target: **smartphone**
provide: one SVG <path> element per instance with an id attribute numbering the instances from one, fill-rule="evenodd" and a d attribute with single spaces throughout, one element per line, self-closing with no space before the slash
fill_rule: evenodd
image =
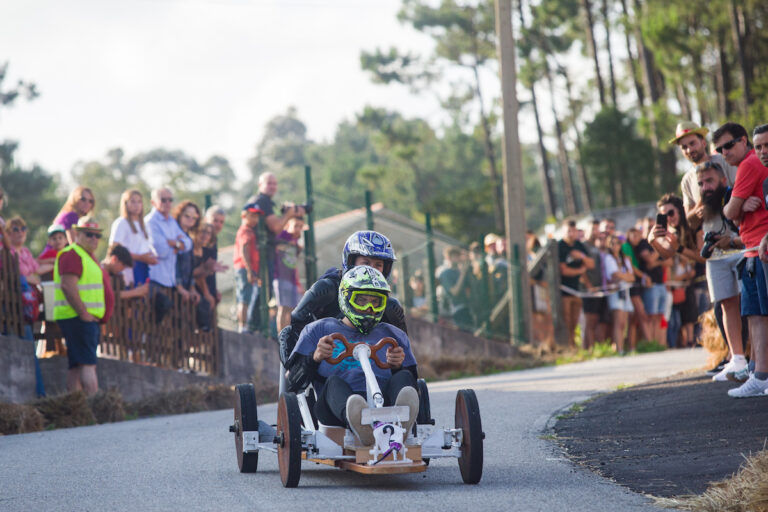
<path id="1" fill-rule="evenodd" d="M 657 226 L 662 226 L 665 230 L 667 227 L 667 218 L 666 214 L 658 213 L 656 218 L 656 222 Z"/>

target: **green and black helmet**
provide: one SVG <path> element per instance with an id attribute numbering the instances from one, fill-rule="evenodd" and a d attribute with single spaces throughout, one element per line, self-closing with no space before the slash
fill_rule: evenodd
<path id="1" fill-rule="evenodd" d="M 391 290 L 383 274 L 370 266 L 361 265 L 348 270 L 342 277 L 338 298 L 341 311 L 361 333 L 368 334 L 381 320 L 385 311 L 388 297 Z"/>

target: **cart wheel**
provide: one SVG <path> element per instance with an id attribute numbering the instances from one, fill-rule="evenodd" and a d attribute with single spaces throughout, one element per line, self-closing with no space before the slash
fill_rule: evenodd
<path id="1" fill-rule="evenodd" d="M 463 440 L 460 448 L 461 452 L 458 462 L 463 481 L 468 484 L 475 484 L 479 482 L 482 476 L 483 462 L 483 441 L 484 435 L 482 431 L 481 421 L 478 403 L 474 391 L 470 389 L 458 390 L 456 399 L 455 418 L 455 427 L 463 430 Z"/>
<path id="2" fill-rule="evenodd" d="M 416 388 L 419 396 L 419 409 L 416 421 L 413 426 L 413 435 L 416 436 L 417 432 L 417 425 L 421 425 L 434 424 L 434 423 L 431 417 L 431 411 L 430 400 L 427 385 L 425 379 L 418 379 Z M 430 462 L 430 458 L 422 458 L 423 462 L 428 466 Z"/>
<path id="3" fill-rule="evenodd" d="M 277 427 L 279 470 L 283 487 L 296 487 L 299 482 L 301 470 L 301 455 L 302 451 L 301 434 L 301 424 L 302 420 L 297 398 L 294 393 L 288 392 L 280 395 L 278 404 Z"/>
<path id="4" fill-rule="evenodd" d="M 234 413 L 234 424 L 230 427 L 230 431 L 234 432 L 238 467 L 241 473 L 253 473 L 257 471 L 258 461 L 258 452 L 243 453 L 243 431 L 258 431 L 257 405 L 255 391 L 252 384 L 241 384 L 236 386 Z"/>
<path id="5" fill-rule="evenodd" d="M 416 423 L 421 425 L 432 424 L 430 400 L 427 385 L 425 379 L 417 379 L 417 390 L 419 398 L 419 409 L 416 421 Z"/>

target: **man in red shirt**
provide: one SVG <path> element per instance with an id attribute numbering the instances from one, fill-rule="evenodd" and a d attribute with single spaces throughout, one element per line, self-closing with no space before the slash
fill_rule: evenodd
<path id="1" fill-rule="evenodd" d="M 739 232 L 742 241 L 749 250 L 745 254 L 746 261 L 741 274 L 741 315 L 748 317 L 750 338 L 753 344 L 755 371 L 742 386 L 729 390 L 729 396 L 740 398 L 763 396 L 768 388 L 768 288 L 764 269 L 758 257 L 757 247 L 768 232 L 768 211 L 765 200 L 764 188 L 768 179 L 768 170 L 760 161 L 750 143 L 745 128 L 737 123 L 726 123 L 715 131 L 713 137 L 717 152 L 721 154 L 729 164 L 739 166 L 731 198 L 723 210 L 724 215 L 731 220 L 740 221 Z"/>
<path id="2" fill-rule="evenodd" d="M 83 390 L 90 395 L 98 392 L 98 382 L 96 370 L 97 358 L 96 353 L 100 336 L 100 324 L 107 322 L 111 315 L 114 302 L 114 297 L 107 274 L 94 257 L 94 253 L 102 236 L 102 230 L 96 221 L 89 217 L 81 217 L 75 227 L 75 243 L 61 251 L 57 257 L 54 273 L 54 280 L 59 282 L 67 304 L 60 305 L 57 301 L 54 313 L 66 341 L 69 366 L 67 377 L 67 391 Z M 102 273 L 104 314 L 97 318 L 91 311 L 96 311 L 93 306 L 84 302 L 80 293 L 90 285 L 80 283 L 85 264 L 91 268 L 94 263 Z M 70 307 L 74 312 L 75 317 L 65 312 L 59 317 L 59 306 Z M 93 261 L 83 261 L 88 257 Z"/>

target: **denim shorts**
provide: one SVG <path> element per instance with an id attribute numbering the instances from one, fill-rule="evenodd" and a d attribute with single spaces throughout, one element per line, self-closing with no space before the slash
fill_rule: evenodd
<path id="1" fill-rule="evenodd" d="M 259 291 L 258 287 L 255 283 L 253 284 L 249 283 L 247 277 L 247 272 L 245 268 L 235 269 L 236 298 L 237 304 L 252 304 L 257 300 Z"/>
<path id="2" fill-rule="evenodd" d="M 665 314 L 666 305 L 667 291 L 665 285 L 661 284 L 653 284 L 651 287 L 643 289 L 643 294 L 642 296 L 645 309 L 647 314 L 652 315 Z"/>
<path id="3" fill-rule="evenodd" d="M 607 296 L 607 306 L 611 311 L 618 310 L 629 312 L 633 312 L 633 308 L 631 300 L 629 296 L 629 290 L 622 290 L 613 293 Z"/>
<path id="4" fill-rule="evenodd" d="M 768 316 L 768 291 L 766 287 L 765 275 L 763 266 L 757 257 L 746 258 L 747 262 L 742 271 L 740 283 L 741 295 L 741 316 Z M 754 266 L 754 273 L 750 277 L 750 260 L 757 260 L 752 263 Z"/>
<path id="5" fill-rule="evenodd" d="M 57 323 L 61 330 L 65 340 L 67 349 L 68 367 L 71 369 L 81 365 L 97 365 L 97 351 L 100 335 L 100 324 L 96 322 L 86 322 L 77 317 L 69 319 L 58 320 Z"/>

